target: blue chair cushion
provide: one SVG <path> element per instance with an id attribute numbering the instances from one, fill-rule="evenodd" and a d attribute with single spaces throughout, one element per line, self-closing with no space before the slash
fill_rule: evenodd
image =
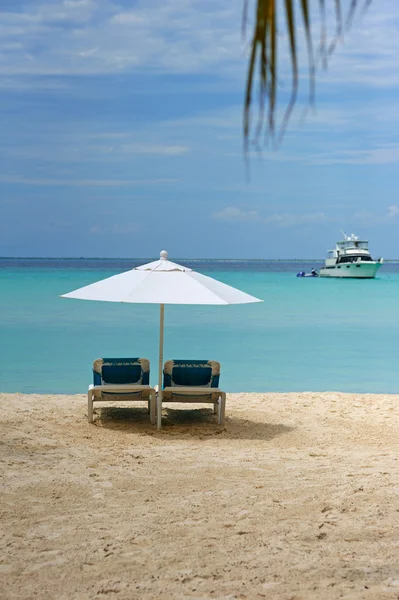
<path id="1" fill-rule="evenodd" d="M 175 360 L 167 362 L 164 371 L 164 387 L 183 386 L 190 386 L 199 387 L 204 386 L 217 388 L 219 384 L 219 374 L 213 374 L 213 368 L 214 362 L 202 360 L 193 361 L 193 360 Z M 172 368 L 170 369 L 171 364 Z"/>
<path id="2" fill-rule="evenodd" d="M 126 384 L 139 383 L 141 376 L 141 367 L 136 365 L 104 365 L 102 369 L 102 377 L 103 383 L 114 384 Z"/>
<path id="3" fill-rule="evenodd" d="M 93 364 L 93 381 L 94 385 L 111 384 L 128 384 L 149 385 L 149 368 L 147 359 L 133 358 L 105 358 L 97 359 Z"/>

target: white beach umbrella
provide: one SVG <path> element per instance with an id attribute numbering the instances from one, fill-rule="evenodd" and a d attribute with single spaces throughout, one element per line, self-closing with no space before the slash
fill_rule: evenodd
<path id="1" fill-rule="evenodd" d="M 253 303 L 263 301 L 257 298 L 205 275 L 196 272 L 189 268 L 179 265 L 168 260 L 168 253 L 163 250 L 160 254 L 159 260 L 140 266 L 128 271 L 105 279 L 63 295 L 60 297 L 88 300 L 129 303 L 160 304 L 160 330 L 158 380 L 158 407 L 162 406 L 162 379 L 163 357 L 164 317 L 164 304 L 220 305 Z M 158 409 L 157 421 L 159 429 L 161 422 L 161 413 Z"/>

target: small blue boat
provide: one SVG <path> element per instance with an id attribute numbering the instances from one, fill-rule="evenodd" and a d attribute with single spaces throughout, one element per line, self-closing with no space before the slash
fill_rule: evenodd
<path id="1" fill-rule="evenodd" d="M 310 277 L 315 278 L 313 277 L 318 277 L 319 275 L 315 269 L 312 269 L 310 273 L 306 273 L 303 271 L 298 272 L 296 276 L 297 277 Z"/>

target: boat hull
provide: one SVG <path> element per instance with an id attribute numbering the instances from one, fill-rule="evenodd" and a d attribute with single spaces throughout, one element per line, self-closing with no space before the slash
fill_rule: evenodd
<path id="1" fill-rule="evenodd" d="M 345 278 L 370 279 L 375 277 L 379 269 L 382 265 L 382 262 L 365 262 L 361 263 L 355 263 L 336 265 L 334 266 L 324 267 L 319 270 L 319 276 L 322 277 Z"/>

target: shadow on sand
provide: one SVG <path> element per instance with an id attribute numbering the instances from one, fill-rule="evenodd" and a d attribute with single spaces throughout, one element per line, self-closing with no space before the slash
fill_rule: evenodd
<path id="1" fill-rule="evenodd" d="M 211 409 L 191 409 L 179 410 L 167 408 L 163 409 L 162 430 L 158 433 L 155 427 L 150 425 L 147 409 L 139 408 L 104 407 L 95 411 L 98 416 L 95 422 L 96 426 L 132 434 L 146 434 L 160 436 L 186 437 L 194 436 L 200 439 L 204 437 L 215 437 L 227 439 L 270 440 L 278 436 L 288 433 L 296 428 L 281 424 L 274 424 L 257 421 L 253 421 L 233 416 L 226 417 L 224 426 L 218 425 L 216 418 Z"/>

